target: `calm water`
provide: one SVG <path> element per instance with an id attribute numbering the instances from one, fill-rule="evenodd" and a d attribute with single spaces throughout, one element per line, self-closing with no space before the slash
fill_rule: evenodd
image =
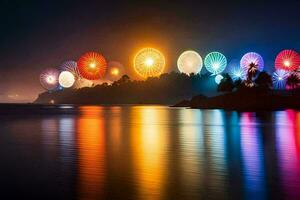
<path id="1" fill-rule="evenodd" d="M 5 196 L 10 195 L 10 199 L 19 196 L 43 199 L 141 199 L 145 200 L 152 199 L 300 199 L 300 113 L 292 110 L 269 113 L 247 113 L 227 112 L 220 110 L 196 110 L 158 106 L 90 107 L 86 106 L 77 108 L 64 107 L 60 109 L 72 109 L 78 112 L 72 114 L 46 115 L 18 115 L 0 116 L 0 176 L 1 200 Z"/>

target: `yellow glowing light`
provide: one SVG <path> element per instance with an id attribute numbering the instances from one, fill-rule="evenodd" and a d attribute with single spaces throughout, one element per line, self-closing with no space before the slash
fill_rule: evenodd
<path id="1" fill-rule="evenodd" d="M 183 73 L 188 74 L 188 75 L 192 73 L 196 74 L 200 72 L 202 68 L 203 64 L 202 58 L 201 57 L 197 52 L 189 50 L 182 53 L 179 57 L 177 61 L 177 65 L 180 72 Z"/>
<path id="2" fill-rule="evenodd" d="M 144 48 L 137 53 L 134 59 L 134 68 L 137 73 L 141 76 L 145 78 L 150 77 L 154 77 L 158 76 L 163 72 L 165 65 L 165 59 L 162 53 L 159 51 L 153 48 Z"/>
<path id="3" fill-rule="evenodd" d="M 285 60 L 287 61 L 284 61 L 284 66 L 289 67 L 291 66 L 291 64 L 289 60 Z"/>
<path id="4" fill-rule="evenodd" d="M 75 77 L 74 76 L 71 72 L 67 71 L 64 71 L 60 73 L 59 78 L 59 83 L 62 87 L 67 88 L 68 88 L 72 87 L 75 81 Z"/>
<path id="5" fill-rule="evenodd" d="M 93 62 L 89 64 L 90 68 L 94 68 L 93 69 L 96 67 L 96 63 Z"/>
<path id="6" fill-rule="evenodd" d="M 115 68 L 114 68 L 112 69 L 111 70 L 111 74 L 116 76 L 119 75 L 119 69 Z"/>
<path id="7" fill-rule="evenodd" d="M 145 64 L 149 67 L 150 67 L 154 64 L 154 60 L 152 58 L 148 58 L 145 62 Z"/>
<path id="8" fill-rule="evenodd" d="M 167 169 L 167 161 L 161 152 L 163 152 L 163 149 L 169 147 L 170 144 L 169 137 L 166 136 L 171 133 L 169 128 L 165 126 L 152 126 L 150 127 L 146 124 L 156 124 L 169 119 L 169 115 L 165 110 L 161 109 L 156 109 L 160 107 L 150 108 L 142 107 L 138 107 L 132 112 L 132 116 L 134 116 L 134 121 L 130 122 L 137 122 L 136 126 L 132 129 L 130 133 L 134 137 L 131 137 L 133 146 L 133 161 L 132 163 L 137 174 L 136 179 L 137 183 L 139 186 L 137 192 L 140 196 L 145 197 L 149 194 L 149 190 L 160 196 L 154 196 L 158 199 L 164 199 L 159 195 L 163 193 L 163 187 L 166 183 L 167 174 L 165 173 Z M 151 199 L 152 195 L 150 198 L 144 198 L 147 199 Z M 148 173 L 150 169 L 151 173 Z"/>

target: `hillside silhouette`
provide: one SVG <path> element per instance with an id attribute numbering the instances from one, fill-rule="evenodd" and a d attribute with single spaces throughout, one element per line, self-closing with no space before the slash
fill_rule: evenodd
<path id="1" fill-rule="evenodd" d="M 197 95 L 189 100 L 183 100 L 173 106 L 176 107 L 185 107 L 207 109 L 221 109 L 232 110 L 249 111 L 272 110 L 295 109 L 300 109 L 300 101 L 297 100 L 300 98 L 300 90 L 299 88 L 300 80 L 298 75 L 294 73 L 290 74 L 286 81 L 286 86 L 291 89 L 285 90 L 274 90 L 273 87 L 272 77 L 266 72 L 248 71 L 246 80 L 242 81 L 241 79 L 235 81 L 226 73 L 218 86 L 218 91 L 223 93 L 212 97 L 207 97 L 203 95 Z"/>
<path id="2" fill-rule="evenodd" d="M 68 89 L 52 92 L 45 92 L 39 95 L 35 103 L 44 104 L 54 103 L 57 104 L 161 104 L 174 105 L 178 107 L 205 108 L 220 108 L 234 110 L 275 110 L 289 108 L 300 108 L 300 104 L 297 100 L 300 96 L 300 92 L 297 88 L 300 82 L 300 80 L 292 74 L 287 80 L 287 85 L 292 89 L 288 90 L 273 90 L 272 78 L 267 72 L 261 72 L 253 73 L 253 69 L 247 76 L 246 80 L 239 79 L 234 81 L 229 74 L 223 74 L 223 78 L 218 86 L 215 82 L 215 77 L 209 74 L 199 75 L 192 74 L 188 75 L 174 72 L 163 74 L 159 77 L 151 77 L 145 80 L 131 80 L 129 76 L 124 75 L 118 80 L 110 84 L 106 83 L 92 87 L 88 87 L 79 89 Z"/>
<path id="3" fill-rule="evenodd" d="M 129 76 L 123 75 L 121 79 L 110 84 L 106 83 L 92 87 L 88 87 L 79 89 L 65 89 L 61 91 L 49 92 L 45 92 L 39 95 L 35 102 L 45 104 L 52 102 L 59 104 L 121 104 L 174 104 L 183 99 L 189 99 L 196 95 L 201 94 L 209 95 L 217 93 L 217 85 L 215 82 L 214 77 L 208 74 L 203 75 L 197 74 L 190 74 L 190 76 L 180 73 L 171 72 L 171 73 L 162 74 L 160 77 L 151 77 L 145 80 L 131 80 Z"/>

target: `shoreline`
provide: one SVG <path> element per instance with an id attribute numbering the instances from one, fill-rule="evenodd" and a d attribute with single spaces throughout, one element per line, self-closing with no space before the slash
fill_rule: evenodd
<path id="1" fill-rule="evenodd" d="M 172 106 L 175 107 L 186 107 L 194 109 L 220 109 L 232 111 L 278 111 L 285 110 L 289 109 L 300 110 L 299 93 L 294 94 L 294 90 L 284 94 L 276 93 L 273 91 L 263 91 L 255 89 L 250 89 L 248 90 L 231 92 L 212 97 L 208 97 L 201 95 L 195 96 L 189 100 L 183 100 Z"/>

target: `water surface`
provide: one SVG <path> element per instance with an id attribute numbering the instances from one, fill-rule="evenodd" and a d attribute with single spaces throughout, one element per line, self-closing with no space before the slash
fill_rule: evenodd
<path id="1" fill-rule="evenodd" d="M 48 115 L 44 113 L 40 115 L 36 114 L 0 115 L 0 157 L 1 161 L 0 170 L 0 183 L 2 197 L 9 195 L 10 199 L 16 197 L 46 199 L 160 199 L 300 199 L 300 112 L 291 110 L 265 113 L 249 113 L 227 112 L 220 110 L 197 110 L 159 106 L 85 106 L 79 107 L 65 106 L 58 109 L 70 109 L 75 112 L 68 112 Z"/>

